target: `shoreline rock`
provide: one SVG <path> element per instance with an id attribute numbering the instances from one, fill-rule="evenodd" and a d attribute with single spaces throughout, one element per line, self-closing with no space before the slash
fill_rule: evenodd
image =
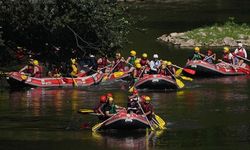
<path id="1" fill-rule="evenodd" d="M 218 40 L 212 41 L 208 43 L 203 43 L 194 39 L 188 38 L 184 32 L 179 33 L 173 32 L 174 33 L 166 34 L 165 34 L 157 38 L 157 40 L 164 43 L 173 44 L 174 46 L 178 46 L 181 48 L 192 48 L 196 46 L 217 47 L 225 47 L 223 46 L 237 47 L 237 45 L 240 41 L 246 47 L 250 47 L 250 36 L 242 34 L 238 36 L 242 37 L 243 38 L 235 39 L 231 37 L 225 37 L 221 40 Z M 206 33 L 200 33 L 204 36 L 206 36 Z"/>

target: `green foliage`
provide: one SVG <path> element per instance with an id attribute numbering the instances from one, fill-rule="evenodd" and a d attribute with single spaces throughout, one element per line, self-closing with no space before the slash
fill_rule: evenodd
<path id="1" fill-rule="evenodd" d="M 51 1 L 43 0 L 34 1 L 28 0 L 6 0 L 0 2 L 0 23 L 3 28 L 3 37 L 7 44 L 10 43 L 17 43 L 15 45 L 27 47 L 27 49 L 31 49 L 34 53 L 40 53 L 40 56 L 45 58 L 49 53 L 48 46 L 60 46 L 62 49 L 64 57 L 70 57 L 71 48 L 81 47 L 81 54 L 92 53 L 103 53 L 110 54 L 114 53 L 117 49 L 122 47 L 127 40 L 126 37 L 130 30 L 133 20 L 128 14 L 127 9 L 119 4 L 116 0 L 49 0 Z M 81 38 L 82 36 L 82 41 L 78 38 L 76 43 L 75 37 L 68 27 L 74 29 Z"/>
<path id="2" fill-rule="evenodd" d="M 210 27 L 208 27 L 198 28 L 191 31 L 186 32 L 185 35 L 188 39 L 193 39 L 204 45 L 208 45 L 212 43 L 221 41 L 226 37 L 230 37 L 237 40 L 238 39 L 243 35 L 250 35 L 250 26 L 244 23 L 242 24 L 237 24 L 234 20 L 234 18 L 229 18 L 229 20 L 223 24 L 221 25 L 216 24 Z"/>

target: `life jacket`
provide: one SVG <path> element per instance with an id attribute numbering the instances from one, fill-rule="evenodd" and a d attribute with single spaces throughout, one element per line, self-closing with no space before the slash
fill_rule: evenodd
<path id="1" fill-rule="evenodd" d="M 229 53 L 227 54 L 223 54 L 223 61 L 227 62 L 228 63 L 232 63 L 232 61 L 233 60 L 229 59 Z"/>
<path id="2" fill-rule="evenodd" d="M 115 62 L 114 67 L 118 62 L 119 64 L 114 68 L 114 72 L 116 72 L 124 69 L 124 66 L 122 61 L 121 63 L 121 59 L 115 59 Z"/>
<path id="3" fill-rule="evenodd" d="M 141 66 L 146 66 L 148 61 L 148 59 L 143 59 L 143 57 L 140 61 Z"/>
<path id="4" fill-rule="evenodd" d="M 140 69 L 136 69 L 133 71 L 135 71 L 134 75 L 136 75 L 133 77 L 137 78 L 142 74 L 142 70 Z"/>
<path id="5" fill-rule="evenodd" d="M 199 54 L 195 53 L 194 52 L 192 59 L 193 60 L 201 60 L 202 58 Z"/>
<path id="6" fill-rule="evenodd" d="M 112 114 L 113 114 L 117 113 L 115 104 L 113 104 L 112 103 L 111 108 L 109 112 Z"/>
<path id="7" fill-rule="evenodd" d="M 159 72 L 160 75 L 166 75 L 166 73 L 165 69 L 160 69 Z"/>
<path id="8" fill-rule="evenodd" d="M 107 66 L 108 62 L 106 57 L 102 57 L 101 60 L 101 62 L 98 62 L 98 66 L 99 68 L 103 68 Z"/>
<path id="9" fill-rule="evenodd" d="M 166 76 L 170 76 L 174 75 L 173 69 L 172 65 L 171 67 L 167 67 L 165 70 L 165 74 Z"/>
<path id="10" fill-rule="evenodd" d="M 152 112 L 148 115 L 147 114 L 148 119 L 152 119 L 153 107 L 150 103 L 143 103 L 142 108 L 144 111 L 144 113 L 146 113 L 150 111 Z"/>
<path id="11" fill-rule="evenodd" d="M 39 78 L 43 77 L 42 76 L 42 67 L 38 65 L 34 66 L 37 67 L 38 70 L 37 71 L 34 75 L 34 77 Z"/>
<path id="12" fill-rule="evenodd" d="M 241 49 L 237 48 L 238 52 L 235 54 L 241 57 L 245 58 L 245 54 L 244 53 L 243 48 L 239 48 Z"/>
<path id="13" fill-rule="evenodd" d="M 209 56 L 205 56 L 204 60 L 206 61 L 204 62 L 207 62 L 211 64 L 213 64 L 213 58 Z"/>
<path id="14" fill-rule="evenodd" d="M 34 67 L 30 68 L 27 68 L 25 72 L 29 74 L 33 74 L 34 72 Z"/>
<path id="15" fill-rule="evenodd" d="M 133 65 L 134 65 L 135 59 L 136 61 L 136 56 L 130 56 L 130 58 L 129 63 Z"/>
<path id="16" fill-rule="evenodd" d="M 71 67 L 72 70 L 70 74 L 73 76 L 77 76 L 76 75 L 78 72 L 77 65 L 76 64 L 72 64 Z"/>

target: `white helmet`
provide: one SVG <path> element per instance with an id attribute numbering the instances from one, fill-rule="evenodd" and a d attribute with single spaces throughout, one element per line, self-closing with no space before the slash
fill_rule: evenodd
<path id="1" fill-rule="evenodd" d="M 244 45 L 242 43 L 238 43 L 238 46 L 241 47 Z"/>
<path id="2" fill-rule="evenodd" d="M 154 54 L 153 57 L 154 58 L 156 59 L 159 58 L 158 54 Z"/>

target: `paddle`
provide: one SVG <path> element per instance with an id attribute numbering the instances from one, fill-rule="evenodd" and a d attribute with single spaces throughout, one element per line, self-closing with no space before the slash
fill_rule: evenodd
<path id="1" fill-rule="evenodd" d="M 90 109 L 79 109 L 78 112 L 84 114 L 94 113 L 94 110 Z"/>
<path id="2" fill-rule="evenodd" d="M 203 61 L 205 61 L 209 59 L 214 56 L 216 55 L 215 54 L 208 56 L 208 57 L 203 59 Z"/>
<path id="3" fill-rule="evenodd" d="M 121 61 L 121 59 L 120 59 L 109 72 L 108 75 L 104 76 L 102 80 L 107 80 L 107 77 L 108 79 L 110 75 L 113 71 L 118 65 Z"/>
<path id="4" fill-rule="evenodd" d="M 183 82 L 175 77 L 175 76 L 168 68 L 167 66 L 166 68 L 167 70 L 175 80 L 179 88 L 183 88 L 185 86 Z"/>
<path id="5" fill-rule="evenodd" d="M 160 117 L 158 115 L 154 114 L 155 118 L 155 120 L 153 117 L 153 121 L 157 124 L 160 129 L 166 129 L 165 125 L 166 125 L 165 121 Z"/>
<path id="6" fill-rule="evenodd" d="M 234 55 L 235 56 L 243 60 L 250 62 L 250 60 L 246 58 L 240 57 L 242 56 Z"/>
<path id="7" fill-rule="evenodd" d="M 113 115 L 113 116 L 100 123 L 99 123 L 92 127 L 92 132 L 95 132 L 100 129 L 100 127 L 108 121 L 112 119 L 115 115 Z"/>
<path id="8" fill-rule="evenodd" d="M 74 87 L 78 87 L 78 85 L 73 76 L 71 74 L 71 77 L 73 81 L 73 85 Z"/>
<path id="9" fill-rule="evenodd" d="M 179 68 L 176 72 L 176 76 L 179 76 L 182 72 L 183 71 L 184 71 L 192 75 L 193 75 L 197 72 L 196 71 L 191 69 L 185 68 L 183 68 L 179 66 L 173 64 L 171 65 L 177 68 Z"/>
<path id="10" fill-rule="evenodd" d="M 193 79 L 189 77 L 183 76 L 177 76 L 184 80 L 191 81 L 193 81 Z"/>
<path id="11" fill-rule="evenodd" d="M 155 130 L 154 129 L 151 124 L 146 115 L 145 114 L 145 113 L 139 101 L 140 100 L 137 101 L 137 102 L 140 108 L 148 123 L 151 129 L 151 130 Z M 138 99 L 141 99 L 140 98 L 138 95 Z"/>
<path id="12" fill-rule="evenodd" d="M 250 74 L 250 70 L 243 67 L 234 65 L 223 61 L 221 60 L 217 60 L 219 61 L 230 66 L 236 71 L 237 68 L 241 68 L 241 71 L 245 73 L 246 74 Z"/>

